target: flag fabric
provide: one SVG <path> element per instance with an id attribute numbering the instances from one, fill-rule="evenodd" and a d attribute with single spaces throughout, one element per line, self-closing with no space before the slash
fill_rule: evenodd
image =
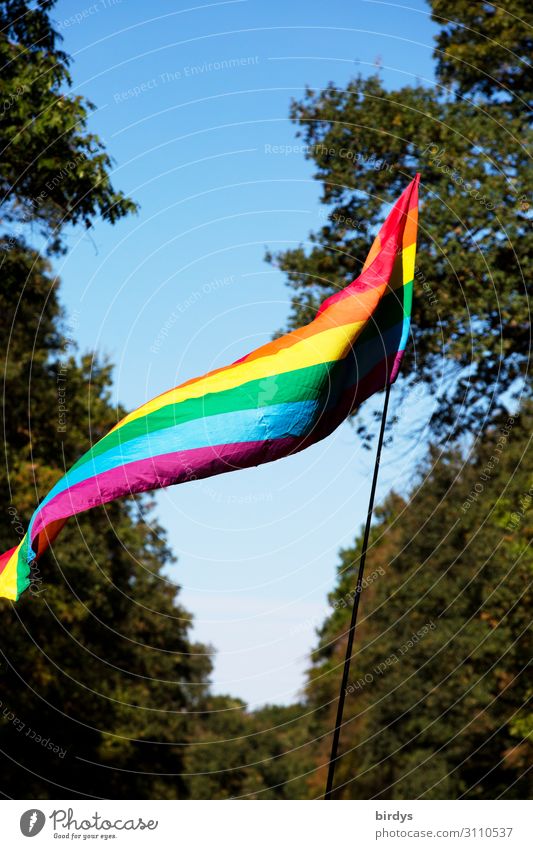
<path id="1" fill-rule="evenodd" d="M 265 463 L 290 455 L 326 437 L 367 398 L 396 379 L 409 331 L 415 261 L 419 174 L 400 196 L 376 237 L 359 278 L 326 300 L 310 323 L 259 348 L 230 365 L 181 384 L 132 411 L 73 465 L 40 503 L 20 544 L 0 557 L 0 597 L 16 600 L 30 584 L 31 564 L 42 555 L 70 517 L 120 497 Z"/>

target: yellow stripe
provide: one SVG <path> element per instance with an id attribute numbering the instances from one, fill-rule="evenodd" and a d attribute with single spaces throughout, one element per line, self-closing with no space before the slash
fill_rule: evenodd
<path id="1" fill-rule="evenodd" d="M 186 386 L 180 386 L 148 402 L 125 417 L 113 430 L 117 429 L 164 406 L 199 397 L 210 392 L 217 392 L 233 388 L 248 381 L 269 377 L 342 357 L 364 326 L 366 320 L 323 331 L 311 337 L 302 340 L 289 348 L 278 351 L 274 354 L 238 364 L 217 374 L 209 375 Z M 403 249 L 401 259 L 403 274 L 393 272 L 388 286 L 394 290 L 413 280 L 415 263 L 416 242 Z M 373 252 L 379 252 L 381 242 L 377 236 L 369 255 L 369 259 Z M 373 310 L 369 309 L 369 316 Z M 365 267 L 369 264 L 368 258 Z"/>
<path id="2" fill-rule="evenodd" d="M 187 386 L 179 386 L 160 397 L 152 400 L 125 417 L 117 427 L 146 415 L 164 406 L 199 397 L 210 392 L 217 392 L 233 388 L 249 381 L 269 377 L 302 368 L 342 358 L 359 333 L 366 324 L 366 320 L 329 329 L 303 340 L 287 349 L 276 352 L 275 354 L 240 364 L 218 374 L 212 375 Z"/>
<path id="3" fill-rule="evenodd" d="M 416 251 L 416 242 L 403 250 L 402 254 L 403 276 L 404 282 L 409 283 L 414 279 Z"/>
<path id="4" fill-rule="evenodd" d="M 401 254 L 396 257 L 392 272 L 388 284 L 388 291 L 395 291 L 400 289 L 405 285 L 412 282 L 414 275 L 414 264 L 416 249 L 416 245 L 413 244 L 403 249 Z"/>
<path id="5" fill-rule="evenodd" d="M 311 337 L 302 340 L 289 348 L 278 351 L 272 355 L 240 363 L 215 375 L 209 375 L 186 386 L 180 386 L 148 402 L 125 417 L 113 430 L 117 429 L 164 406 L 199 397 L 210 392 L 217 392 L 232 388 L 248 381 L 269 377 L 342 357 L 363 327 L 366 320 L 323 331 Z M 395 289 L 412 280 L 414 275 L 416 243 L 403 249 L 401 258 L 403 274 L 393 273 L 388 287 Z M 381 249 L 378 235 L 370 252 Z"/>
<path id="6" fill-rule="evenodd" d="M 13 600 L 17 600 L 17 577 L 18 553 L 21 547 L 23 541 L 17 546 L 17 548 L 9 560 L 6 566 L 0 575 L 0 597 L 1 597 Z"/>

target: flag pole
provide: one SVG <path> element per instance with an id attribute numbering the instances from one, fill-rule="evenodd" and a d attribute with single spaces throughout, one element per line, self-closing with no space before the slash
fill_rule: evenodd
<path id="1" fill-rule="evenodd" d="M 368 509 L 355 592 L 353 604 L 341 685 L 340 689 L 335 728 L 334 728 L 325 795 L 324 799 L 332 799 L 334 777 L 338 754 L 338 747 L 342 723 L 345 699 L 355 634 L 366 557 L 379 469 L 389 402 L 391 384 L 388 379 L 386 387 L 377 449 Z"/>

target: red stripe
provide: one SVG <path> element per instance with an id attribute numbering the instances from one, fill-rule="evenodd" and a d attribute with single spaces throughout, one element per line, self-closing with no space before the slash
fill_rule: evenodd
<path id="1" fill-rule="evenodd" d="M 16 550 L 16 546 L 11 549 L 7 551 L 0 556 L 0 575 L 4 571 L 5 567 Z"/>

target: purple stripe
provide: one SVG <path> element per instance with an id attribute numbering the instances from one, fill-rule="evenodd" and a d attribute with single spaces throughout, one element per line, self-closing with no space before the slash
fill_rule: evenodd
<path id="1" fill-rule="evenodd" d="M 400 368 L 401 363 L 404 353 L 405 349 L 401 349 L 396 353 L 393 365 L 392 366 L 390 377 L 390 384 L 394 383 L 398 375 Z"/>
<path id="2" fill-rule="evenodd" d="M 66 518 L 126 495 L 165 487 L 189 481 L 208 477 L 273 461 L 297 452 L 329 435 L 344 419 L 347 415 L 373 393 L 383 388 L 392 369 L 397 370 L 403 352 L 397 352 L 377 364 L 366 377 L 344 392 L 336 408 L 321 416 L 310 434 L 306 437 L 291 436 L 278 439 L 217 445 L 168 453 L 124 464 L 75 484 L 57 495 L 42 507 L 35 521 L 31 534 L 32 545 L 38 534 L 53 521 Z"/>
<path id="3" fill-rule="evenodd" d="M 206 447 L 164 454 L 122 465 L 81 482 L 60 493 L 42 508 L 32 530 L 32 543 L 43 528 L 53 521 L 66 518 L 125 495 L 161 488 L 188 481 L 203 478 L 276 460 L 292 452 L 300 450 L 305 444 L 301 437 L 284 437 L 276 440 L 238 443 Z"/>

